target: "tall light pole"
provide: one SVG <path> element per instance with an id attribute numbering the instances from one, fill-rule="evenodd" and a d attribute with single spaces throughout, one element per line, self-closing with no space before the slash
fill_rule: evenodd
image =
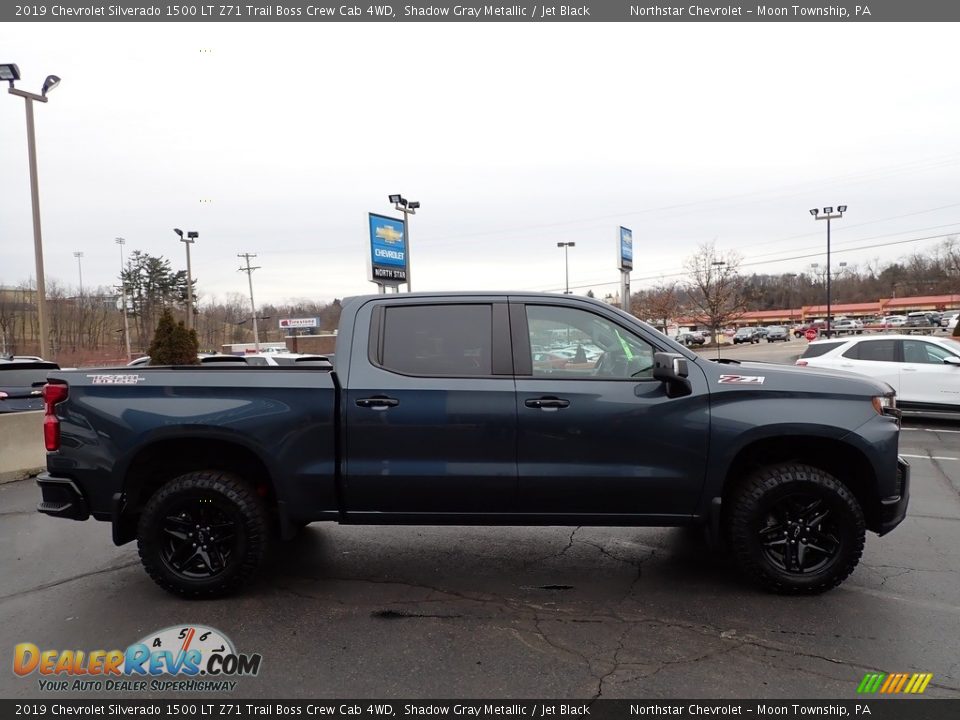
<path id="1" fill-rule="evenodd" d="M 794 281 L 799 276 L 795 273 L 785 273 L 783 276 L 787 283 L 787 302 L 788 306 L 787 311 L 787 319 L 788 325 L 792 320 L 792 306 L 794 298 Z M 792 333 L 792 328 L 788 328 L 788 332 Z M 788 333 L 788 340 L 790 336 Z"/>
<path id="2" fill-rule="evenodd" d="M 246 267 L 239 268 L 238 271 L 245 271 L 248 275 L 249 288 L 254 336 L 255 351 L 259 353 L 260 349 L 257 318 L 256 310 L 253 291 L 252 278 L 252 272 L 257 269 L 260 269 L 260 265 L 251 267 L 250 263 L 250 259 L 258 256 L 255 254 L 246 253 L 236 255 L 246 260 Z"/>
<path id="3" fill-rule="evenodd" d="M 830 338 L 832 321 L 831 312 L 831 269 L 830 265 L 831 259 L 831 220 L 842 218 L 843 214 L 847 209 L 847 205 L 838 205 L 835 212 L 832 206 L 824 207 L 822 213 L 816 208 L 809 211 L 815 220 L 827 220 L 827 226 L 826 286 L 827 302 L 826 335 Z"/>
<path id="4" fill-rule="evenodd" d="M 81 306 L 83 301 L 83 294 L 82 271 L 82 259 L 85 254 L 81 251 L 77 251 L 73 252 L 74 258 L 77 258 L 78 265 L 79 283 L 79 294 Z"/>
<path id="5" fill-rule="evenodd" d="M 395 209 L 403 213 L 404 219 L 404 231 L 406 250 L 406 281 L 408 292 L 412 292 L 411 278 L 410 243 L 409 223 L 408 216 L 416 214 L 416 210 L 420 208 L 420 201 L 409 201 L 399 194 L 392 194 L 388 196 L 389 202 L 394 203 Z"/>
<path id="6" fill-rule="evenodd" d="M 570 247 L 576 247 L 576 242 L 557 242 L 557 247 L 561 247 L 564 248 L 565 260 L 565 289 L 564 294 L 570 294 L 569 283 L 569 269 L 568 252 Z M 621 307 L 624 307 L 624 301 L 621 297 Z"/>
<path id="7" fill-rule="evenodd" d="M 717 356 L 718 360 L 721 358 L 720 341 L 719 335 L 723 333 L 718 333 L 718 328 L 713 327 L 714 339 L 717 344 Z M 726 261 L 720 260 L 715 260 L 710 263 L 713 268 L 717 268 L 718 274 L 723 272 L 722 268 L 726 266 Z M 713 322 L 712 318 L 710 322 Z"/>
<path id="8" fill-rule="evenodd" d="M 193 309 L 192 275 L 190 247 L 195 241 L 199 237 L 199 233 L 195 231 L 188 231 L 185 238 L 183 231 L 174 227 L 174 231 L 179 237 L 181 242 L 185 243 L 186 247 L 187 273 L 187 298 L 186 329 L 191 329 L 193 325 Z"/>
<path id="9" fill-rule="evenodd" d="M 114 241 L 120 247 L 121 271 L 120 279 L 121 281 L 121 292 L 122 304 L 121 311 L 123 315 L 125 346 L 128 363 L 132 359 L 129 329 L 127 300 L 124 275 L 125 268 L 123 248 L 126 242 L 124 238 L 118 237 Z"/>
<path id="10" fill-rule="evenodd" d="M 34 101 L 45 103 L 49 100 L 46 95 L 60 84 L 60 78 L 50 74 L 44 81 L 40 95 L 16 89 L 13 84 L 20 79 L 20 71 L 16 64 L 0 64 L 0 81 L 6 80 L 9 84 L 8 93 L 25 99 L 27 129 L 28 155 L 31 189 L 32 212 L 36 271 L 38 323 L 40 338 L 40 355 L 45 358 L 49 358 L 49 346 L 47 332 L 46 303 L 38 182 L 35 132 L 33 106 Z"/>

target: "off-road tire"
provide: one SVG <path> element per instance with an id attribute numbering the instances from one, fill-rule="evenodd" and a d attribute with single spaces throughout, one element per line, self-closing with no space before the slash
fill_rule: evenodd
<path id="1" fill-rule="evenodd" d="M 736 562 L 742 572 L 770 591 L 782 594 L 819 594 L 839 585 L 853 572 L 861 557 L 865 539 L 865 521 L 861 507 L 851 491 L 837 479 L 819 468 L 797 463 L 789 463 L 762 468 L 739 483 L 729 497 L 729 510 L 725 516 L 725 531 Z M 773 510 L 804 496 L 819 499 L 832 514 L 830 527 L 839 544 L 837 550 L 824 566 L 807 573 L 797 570 L 789 571 L 776 565 L 771 559 L 761 539 L 761 530 L 766 532 L 772 529 L 768 524 Z"/>
<path id="2" fill-rule="evenodd" d="M 195 471 L 178 476 L 161 487 L 149 499 L 139 519 L 137 533 L 139 555 L 146 571 L 157 584 L 172 594 L 191 599 L 218 597 L 235 591 L 253 576 L 266 555 L 271 535 L 270 517 L 263 501 L 252 486 L 234 474 L 218 471 Z M 230 542 L 230 553 L 221 568 L 208 577 L 187 577 L 174 569 L 169 560 L 168 532 L 164 528 L 166 523 L 169 529 L 170 513 L 202 503 L 206 511 L 219 513 L 224 519 L 223 525 L 230 525 L 236 535 Z"/>

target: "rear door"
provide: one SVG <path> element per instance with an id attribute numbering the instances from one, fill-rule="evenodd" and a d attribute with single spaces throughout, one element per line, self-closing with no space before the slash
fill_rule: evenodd
<path id="1" fill-rule="evenodd" d="M 899 356 L 900 350 L 898 341 L 894 339 L 866 339 L 856 343 L 841 354 L 832 367 L 873 377 L 889 384 L 900 394 L 900 369 Z"/>
<path id="2" fill-rule="evenodd" d="M 515 301 L 510 308 L 517 373 L 518 461 L 520 499 L 525 512 L 560 515 L 601 515 L 615 523 L 617 514 L 673 517 L 692 513 L 700 497 L 706 466 L 709 425 L 708 394 L 703 374 L 691 361 L 690 370 L 694 392 L 688 397 L 669 399 L 661 382 L 653 379 L 653 352 L 662 348 L 592 304 L 543 300 Z M 561 368 L 531 358 L 531 346 L 549 347 L 575 356 Z"/>
<path id="3" fill-rule="evenodd" d="M 477 298 L 466 302 L 461 298 L 446 302 L 437 298 L 367 302 L 358 312 L 344 392 L 345 441 L 344 504 L 348 513 L 461 514 L 511 511 L 516 506 L 516 423 L 515 396 L 506 298 Z"/>

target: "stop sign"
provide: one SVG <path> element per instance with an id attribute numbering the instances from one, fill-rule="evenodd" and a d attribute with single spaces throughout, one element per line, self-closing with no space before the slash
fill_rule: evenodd
<path id="1" fill-rule="evenodd" d="M 805 332 L 805 337 L 808 341 L 812 341 L 816 339 L 817 335 L 817 331 L 812 328 L 808 328 Z"/>

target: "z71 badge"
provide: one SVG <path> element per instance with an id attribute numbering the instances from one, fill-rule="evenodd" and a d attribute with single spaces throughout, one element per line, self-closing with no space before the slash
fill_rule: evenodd
<path id="1" fill-rule="evenodd" d="M 739 375 L 725 374 L 720 376 L 719 380 L 719 384 L 764 384 L 765 376 L 747 376 Z"/>
<path id="2" fill-rule="evenodd" d="M 101 384 L 122 385 L 137 384 L 147 379 L 136 374 L 118 374 L 114 375 L 98 374 L 90 374 L 86 376 L 91 379 L 92 384 Z"/>

